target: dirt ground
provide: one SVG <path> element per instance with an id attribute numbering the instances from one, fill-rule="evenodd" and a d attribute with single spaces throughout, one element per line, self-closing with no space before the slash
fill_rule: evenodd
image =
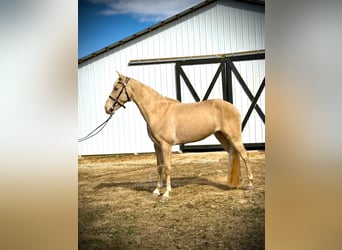
<path id="1" fill-rule="evenodd" d="M 265 237 L 265 154 L 261 151 L 249 151 L 251 165 L 254 177 L 254 190 L 243 189 L 247 184 L 247 175 L 242 162 L 242 173 L 243 181 L 240 189 L 231 189 L 227 187 L 227 173 L 228 155 L 224 152 L 196 153 L 172 154 L 172 169 L 171 182 L 173 188 L 168 202 L 161 202 L 161 197 L 153 197 L 152 192 L 156 183 L 156 160 L 154 154 L 132 155 L 123 155 L 83 157 L 79 158 L 79 180 L 78 185 L 79 195 L 79 220 L 78 224 L 79 232 L 79 249 L 264 249 Z"/>

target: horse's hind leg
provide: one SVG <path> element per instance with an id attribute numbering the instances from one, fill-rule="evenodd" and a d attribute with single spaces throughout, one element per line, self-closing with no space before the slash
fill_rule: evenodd
<path id="1" fill-rule="evenodd" d="M 220 132 L 218 132 L 214 133 L 214 134 L 217 139 L 221 144 L 227 153 L 229 153 L 229 140 L 227 140 L 225 136 Z"/>
<path id="2" fill-rule="evenodd" d="M 226 137 L 220 132 L 216 132 L 214 135 L 220 142 L 227 153 L 229 153 L 228 168 L 229 173 L 227 181 L 229 186 L 232 187 L 237 187 L 239 186 L 241 182 L 241 178 L 240 163 L 239 155 L 237 152 Z"/>

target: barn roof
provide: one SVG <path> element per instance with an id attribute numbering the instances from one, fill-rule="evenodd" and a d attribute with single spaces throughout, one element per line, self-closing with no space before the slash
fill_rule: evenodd
<path id="1" fill-rule="evenodd" d="M 178 19 L 186 15 L 204 7 L 214 2 L 216 2 L 219 0 L 206 0 L 192 7 L 181 12 L 162 21 L 145 29 L 125 38 L 118 41 L 92 53 L 79 59 L 77 64 L 80 64 L 86 61 L 96 57 L 115 48 L 144 35 L 154 30 Z M 260 5 L 265 5 L 265 1 L 263 0 L 237 0 L 237 1 L 250 3 Z"/>

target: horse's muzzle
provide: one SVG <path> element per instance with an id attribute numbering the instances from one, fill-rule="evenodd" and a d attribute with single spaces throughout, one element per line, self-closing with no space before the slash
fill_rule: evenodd
<path id="1" fill-rule="evenodd" d="M 113 107 L 109 107 L 109 108 L 105 106 L 105 112 L 110 115 L 113 114 L 114 114 L 115 111 Z"/>
<path id="2" fill-rule="evenodd" d="M 114 108 L 112 106 L 109 110 L 109 114 L 114 114 L 115 112 Z"/>

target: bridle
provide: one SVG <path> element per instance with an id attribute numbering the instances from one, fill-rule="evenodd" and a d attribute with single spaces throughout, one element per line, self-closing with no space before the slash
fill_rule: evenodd
<path id="1" fill-rule="evenodd" d="M 119 84 L 120 82 L 123 86 L 118 95 L 117 98 L 115 98 L 110 95 L 109 96 L 110 99 L 114 101 L 114 102 L 111 108 L 110 109 L 111 113 L 109 117 L 101 124 L 92 131 L 87 135 L 86 136 L 79 139 L 78 138 L 78 142 L 81 142 L 86 140 L 94 136 L 100 132 L 106 125 L 112 117 L 114 113 L 113 113 L 115 104 L 118 104 L 123 107 L 126 108 L 123 103 L 122 103 L 118 100 L 123 92 L 124 90 L 127 98 L 127 102 L 131 100 L 126 89 L 127 84 L 130 79 L 129 77 L 126 77 L 125 81 L 123 83 L 120 79 L 118 82 Z"/>
<path id="2" fill-rule="evenodd" d="M 127 101 L 129 101 L 131 100 L 128 94 L 126 87 L 128 83 L 128 81 L 131 79 L 128 77 L 127 76 L 124 82 L 123 82 L 119 80 L 118 83 L 122 84 L 123 86 L 120 91 L 117 97 L 115 98 L 110 95 L 109 96 L 110 99 L 114 101 L 114 102 L 111 108 L 110 109 L 111 113 L 113 111 L 116 104 L 119 104 L 121 107 L 126 108 L 124 104 L 119 101 L 119 99 L 121 95 L 123 92 L 124 90 L 127 98 Z"/>

